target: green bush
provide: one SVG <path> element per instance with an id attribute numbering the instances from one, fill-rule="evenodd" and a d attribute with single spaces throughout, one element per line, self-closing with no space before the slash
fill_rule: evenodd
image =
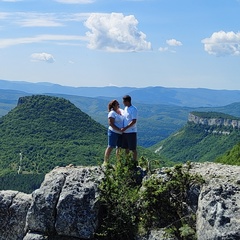
<path id="1" fill-rule="evenodd" d="M 137 231 L 138 215 L 138 211 L 137 202 L 139 198 L 139 186 L 136 181 L 137 177 L 133 162 L 130 156 L 127 156 L 125 159 L 121 157 L 117 162 L 115 166 L 108 164 L 104 170 L 105 178 L 100 187 L 101 196 L 100 201 L 102 209 L 102 220 L 97 235 L 99 237 L 102 239 L 115 240 L 132 240 L 135 235 Z"/>
<path id="2" fill-rule="evenodd" d="M 188 191 L 192 184 L 202 184 L 202 179 L 195 175 L 191 175 L 189 172 L 191 166 L 189 162 L 185 168 L 180 164 L 166 170 L 164 178 L 157 175 L 150 176 L 143 184 L 144 189 L 141 193 L 141 204 L 140 209 L 141 211 L 140 224 L 145 231 L 147 231 L 153 228 L 167 228 L 179 239 L 194 239 L 195 229 L 195 212 L 191 212 L 187 209 L 188 199 Z"/>
<path id="3" fill-rule="evenodd" d="M 97 235 L 98 239 L 132 240 L 138 234 L 147 234 L 151 229 L 166 228 L 179 239 L 195 239 L 195 214 L 186 209 L 186 205 L 188 202 L 188 198 L 187 194 L 189 189 L 192 184 L 202 184 L 202 179 L 195 175 L 191 175 L 189 171 L 191 165 L 187 163 L 186 167 L 179 165 L 165 171 L 166 179 L 159 175 L 151 174 L 141 183 L 141 170 L 134 168 L 130 157 L 119 159 L 115 166 L 107 165 L 104 169 L 105 178 L 100 187 L 100 193 L 101 219 Z"/>

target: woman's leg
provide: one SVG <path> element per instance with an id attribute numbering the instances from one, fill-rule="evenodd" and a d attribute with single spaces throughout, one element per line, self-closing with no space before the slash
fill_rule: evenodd
<path id="1" fill-rule="evenodd" d="M 113 148 L 108 146 L 105 151 L 104 160 L 104 164 L 107 164 L 111 153 Z"/>

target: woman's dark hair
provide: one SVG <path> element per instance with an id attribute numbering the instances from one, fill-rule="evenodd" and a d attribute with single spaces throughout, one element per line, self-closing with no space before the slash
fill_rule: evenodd
<path id="1" fill-rule="evenodd" d="M 117 103 L 118 105 L 118 101 L 115 99 L 111 101 L 110 101 L 108 105 L 108 111 L 110 112 Z"/>

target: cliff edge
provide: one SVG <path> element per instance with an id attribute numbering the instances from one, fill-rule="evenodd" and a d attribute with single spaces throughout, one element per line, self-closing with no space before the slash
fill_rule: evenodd
<path id="1" fill-rule="evenodd" d="M 101 167 L 77 167 L 69 166 L 56 168 L 46 175 L 41 187 L 31 194 L 26 194 L 14 191 L 0 191 L 0 240 L 27 240 L 54 239 L 63 240 L 86 239 L 94 239 L 94 235 L 99 223 L 99 205 L 98 200 L 99 192 L 98 187 L 104 177 Z M 196 209 L 196 218 L 197 239 L 202 240 L 225 239 L 240 239 L 240 167 L 211 163 L 192 163 L 191 174 L 198 174 L 202 176 L 205 182 L 199 191 L 195 193 L 198 197 Z M 155 230 L 148 236 L 147 240 L 151 240 L 158 239 L 159 233 Z M 157 171 L 159 175 L 163 174 L 163 171 Z"/>

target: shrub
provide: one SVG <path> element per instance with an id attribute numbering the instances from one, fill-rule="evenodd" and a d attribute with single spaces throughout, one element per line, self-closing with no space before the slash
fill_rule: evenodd
<path id="1" fill-rule="evenodd" d="M 134 168 L 134 163 L 131 159 L 130 155 L 125 158 L 122 157 L 118 160 L 115 166 L 108 164 L 104 170 L 105 178 L 100 186 L 100 191 L 101 195 L 100 199 L 102 220 L 98 231 L 97 236 L 103 239 L 113 240 L 132 240 L 136 233 L 137 232 L 138 214 L 137 202 L 139 198 L 139 186 L 137 182 L 138 173 L 136 172 L 136 168 Z"/>
<path id="2" fill-rule="evenodd" d="M 108 164 L 104 170 L 105 177 L 100 186 L 100 197 L 99 199 L 101 207 L 100 216 L 100 225 L 97 234 L 97 239 L 120 240 L 132 240 L 138 233 L 146 234 L 152 229 L 164 228 L 179 239 L 195 239 L 195 215 L 194 211 L 189 211 L 187 206 L 188 202 L 188 191 L 192 184 L 202 184 L 202 179 L 195 175 L 191 175 L 189 171 L 191 165 L 187 164 L 184 168 L 182 164 L 166 170 L 164 177 L 157 174 L 153 174 L 149 173 L 148 179 L 143 181 L 142 186 L 140 181 L 142 172 L 134 167 L 130 155 L 125 158 L 121 157 L 114 166 Z"/>
<path id="3" fill-rule="evenodd" d="M 191 164 L 187 164 L 185 169 L 182 165 L 177 165 L 165 171 L 165 176 L 153 175 L 147 180 L 143 184 L 144 189 L 141 193 L 141 204 L 140 208 L 141 212 L 141 220 L 140 225 L 147 231 L 153 228 L 168 228 L 179 239 L 194 239 L 193 235 L 195 234 L 195 215 L 194 211 L 189 211 L 188 204 L 188 191 L 192 184 L 202 184 L 202 179 L 195 175 L 191 175 L 189 172 Z"/>

